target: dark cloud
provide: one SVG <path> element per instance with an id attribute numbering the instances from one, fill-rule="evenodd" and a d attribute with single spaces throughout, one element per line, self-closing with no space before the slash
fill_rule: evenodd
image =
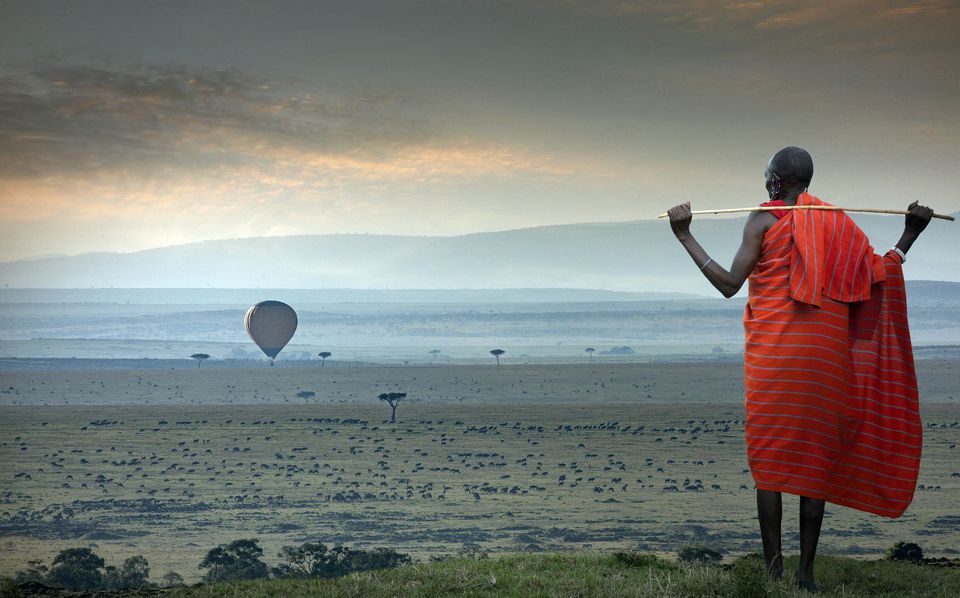
<path id="1" fill-rule="evenodd" d="M 254 159 L 257 147 L 280 147 L 317 152 L 388 152 L 406 144 L 423 142 L 430 134 L 426 119 L 417 115 L 418 108 L 397 94 L 368 92 L 345 93 L 298 89 L 292 83 L 261 80 L 231 69 L 204 69 L 188 67 L 149 67 L 130 72 L 76 66 L 55 65 L 0 79 L 0 174 L 39 175 L 52 172 L 73 172 L 105 168 L 194 168 Z"/>

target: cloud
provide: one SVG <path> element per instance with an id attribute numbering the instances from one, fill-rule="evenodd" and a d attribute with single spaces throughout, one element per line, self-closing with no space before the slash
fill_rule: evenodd
<path id="1" fill-rule="evenodd" d="M 440 176 L 492 176 L 516 173 L 565 175 L 583 169 L 527 150 L 441 135 L 440 127 L 424 116 L 429 102 L 416 102 L 393 93 L 306 91 L 293 89 L 291 84 L 257 80 L 231 70 L 199 70 L 182 67 L 150 68 L 135 73 L 70 66 L 56 66 L 0 80 L 0 175 L 16 178 L 74 175 L 95 177 L 104 173 L 154 177 L 166 175 L 182 176 L 221 170 L 226 173 L 276 170 L 278 177 L 299 169 L 306 178 L 341 177 L 349 173 L 368 180 L 430 178 Z M 297 184 L 280 178 L 274 182 L 282 186 Z M 269 183 L 268 173 L 257 178 Z"/>
<path id="2" fill-rule="evenodd" d="M 958 46 L 957 30 L 960 26 L 960 6 L 952 0 L 915 0 L 911 2 L 863 0 L 693 0 L 682 2 L 650 2 L 646 0 L 564 0 L 561 5 L 577 13 L 602 18 L 625 18 L 649 28 L 663 25 L 672 26 L 675 34 L 685 37 L 685 44 L 706 45 L 720 52 L 754 48 L 779 54 L 799 49 L 830 52 L 865 53 L 909 49 L 921 46 L 926 49 L 951 49 L 954 57 Z"/>
<path id="3" fill-rule="evenodd" d="M 855 19 L 865 21 L 877 18 L 898 17 L 911 17 L 941 19 L 958 17 L 960 9 L 953 0 L 917 0 L 910 2 L 891 0 L 847 0 L 840 2 L 829 0 L 688 0 L 684 2 L 637 0 L 562 0 L 559 5 L 580 12 L 602 15 L 632 16 L 658 18 L 701 25 L 743 22 L 758 27 L 777 25 L 822 26 L 826 25 L 835 26 L 839 18 L 846 24 Z"/>
<path id="4" fill-rule="evenodd" d="M 458 185 L 495 185 L 497 180 L 557 183 L 571 178 L 596 180 L 615 173 L 611 166 L 588 157 L 554 155 L 519 146 L 444 134 L 441 125 L 424 116 L 430 103 L 388 92 L 304 90 L 289 82 L 260 80 L 235 71 L 172 67 L 119 71 L 60 65 L 0 79 L 0 230 L 9 238 L 3 253 L 19 255 L 47 251 L 23 249 L 22 244 L 40 240 L 48 246 L 69 246 L 70 227 L 111 228 L 110 238 L 137 237 L 126 242 L 136 248 L 186 240 L 185 229 L 197 237 L 251 234 L 259 230 L 307 232 L 334 217 L 355 231 L 377 218 L 417 218 L 398 209 L 394 198 L 405 197 L 423 211 L 425 202 L 455 193 Z"/>
<path id="5" fill-rule="evenodd" d="M 0 174 L 41 176 L 50 173 L 83 172 L 98 168 L 143 170 L 160 168 L 195 169 L 242 159 L 244 154 L 228 144 L 236 137 L 245 137 L 255 143 L 281 144 L 317 151 L 385 150 L 411 143 L 423 143 L 431 134 L 425 123 L 400 97 L 367 92 L 352 93 L 301 92 L 254 79 L 231 70 L 205 70 L 182 67 L 145 68 L 137 72 L 120 72 L 74 66 L 55 66 L 0 79 Z"/>

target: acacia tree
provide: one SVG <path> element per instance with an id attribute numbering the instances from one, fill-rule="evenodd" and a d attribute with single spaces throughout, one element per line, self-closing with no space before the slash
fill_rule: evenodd
<path id="1" fill-rule="evenodd" d="M 500 363 L 500 356 L 504 354 L 506 352 L 503 350 L 498 348 L 498 349 L 491 350 L 490 352 L 496 359 L 497 364 L 499 367 Z"/>
<path id="2" fill-rule="evenodd" d="M 325 359 L 332 356 L 331 352 L 324 351 L 317 354 L 320 356 L 322 360 L 321 365 L 322 369 L 325 365 Z"/>
<path id="3" fill-rule="evenodd" d="M 379 395 L 379 399 L 388 403 L 392 410 L 390 423 L 395 423 L 395 411 L 398 404 L 404 397 L 405 399 L 407 393 L 403 392 L 391 392 L 387 393 L 382 393 Z"/>
<path id="4" fill-rule="evenodd" d="M 585 352 L 588 353 L 591 362 L 592 362 L 592 358 L 594 351 L 595 353 L 595 348 L 589 347 L 585 349 Z"/>
<path id="5" fill-rule="evenodd" d="M 197 360 L 198 362 L 198 369 L 199 369 L 202 361 L 207 359 L 210 358 L 210 354 L 200 353 L 196 353 L 190 356 L 190 357 Z"/>
<path id="6" fill-rule="evenodd" d="M 435 359 L 441 352 L 439 349 L 433 349 L 429 351 L 429 354 Z"/>

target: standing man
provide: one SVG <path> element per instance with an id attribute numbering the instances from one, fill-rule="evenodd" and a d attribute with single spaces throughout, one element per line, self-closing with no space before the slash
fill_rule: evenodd
<path id="1" fill-rule="evenodd" d="M 885 516 L 900 517 L 912 500 L 918 473 L 922 440 L 916 381 L 906 313 L 906 300 L 901 266 L 911 246 L 930 221 L 932 209 L 911 203 L 902 237 L 886 255 L 875 255 L 865 235 L 844 212 L 804 209 L 753 212 L 746 221 L 742 242 L 728 271 L 711 259 L 689 231 L 692 218 L 689 202 L 668 211 L 673 232 L 710 283 L 727 298 L 735 295 L 749 277 L 749 297 L 744 316 L 747 457 L 756 485 L 759 522 L 768 576 L 780 580 L 783 570 L 781 543 L 782 491 L 800 496 L 800 565 L 795 577 L 801 588 L 815 589 L 813 565 L 826 501 Z M 790 146 L 775 153 L 763 173 L 771 207 L 826 205 L 806 192 L 813 175 L 812 157 L 804 149 Z"/>

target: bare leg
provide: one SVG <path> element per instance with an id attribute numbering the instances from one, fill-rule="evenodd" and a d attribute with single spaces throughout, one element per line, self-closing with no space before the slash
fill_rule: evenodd
<path id="1" fill-rule="evenodd" d="M 768 577 L 773 580 L 778 580 L 782 578 L 783 568 L 783 558 L 781 550 L 781 534 L 782 502 L 781 493 L 757 489 L 757 505 L 764 556 Z"/>
<path id="2" fill-rule="evenodd" d="M 821 499 L 813 499 L 805 497 L 800 497 L 800 542 L 801 546 L 800 561 L 797 577 L 798 584 L 805 589 L 815 589 L 814 572 L 813 573 L 815 555 L 821 530 L 824 513 L 825 501 Z"/>

